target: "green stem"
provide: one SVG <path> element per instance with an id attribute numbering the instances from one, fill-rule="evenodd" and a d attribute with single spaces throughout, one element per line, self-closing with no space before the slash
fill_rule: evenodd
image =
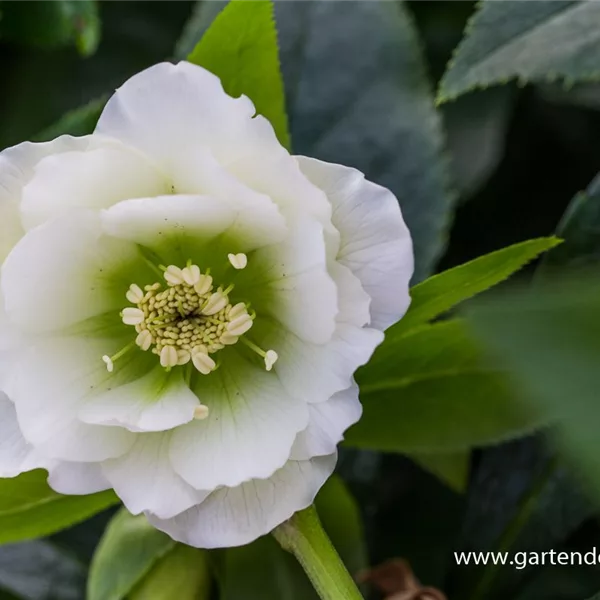
<path id="1" fill-rule="evenodd" d="M 532 485 L 523 499 L 514 517 L 509 523 L 500 538 L 496 551 L 501 553 L 509 551 L 518 538 L 523 528 L 527 524 L 536 508 L 542 494 L 546 488 L 548 483 L 555 472 L 558 464 L 558 459 L 554 456 L 534 480 Z M 471 600 L 485 600 L 488 596 L 491 587 L 499 573 L 499 565 L 494 564 L 488 567 L 471 596 Z"/>
<path id="2" fill-rule="evenodd" d="M 355 583 L 343 564 L 339 556 L 322 527 L 314 506 L 312 506 L 297 513 L 273 531 L 274 536 L 283 549 L 293 554 L 299 562 L 322 600 L 364 600 Z"/>

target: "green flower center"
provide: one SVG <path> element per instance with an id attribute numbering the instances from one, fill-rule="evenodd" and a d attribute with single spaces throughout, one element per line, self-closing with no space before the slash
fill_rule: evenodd
<path id="1" fill-rule="evenodd" d="M 183 269 L 173 265 L 162 267 L 165 283 L 157 282 L 142 288 L 136 284 L 131 284 L 126 294 L 127 300 L 133 305 L 123 309 L 121 316 L 123 323 L 135 328 L 137 335 L 134 341 L 111 357 L 102 356 L 109 372 L 113 371 L 115 361 L 137 345 L 143 351 L 150 350 L 159 357 L 160 363 L 167 370 L 190 363 L 202 374 L 207 375 L 218 367 L 212 356 L 227 345 L 234 345 L 240 340 L 264 359 L 266 369 L 270 371 L 278 356 L 274 350 L 265 351 L 243 336 L 252 328 L 255 314 L 248 312 L 248 305 L 242 301 L 234 305 L 230 302 L 229 295 L 235 286 L 215 288 L 209 269 L 203 274 L 198 266 L 189 262 Z M 244 269 L 247 263 L 245 254 L 229 255 L 230 264 L 237 269 Z"/>

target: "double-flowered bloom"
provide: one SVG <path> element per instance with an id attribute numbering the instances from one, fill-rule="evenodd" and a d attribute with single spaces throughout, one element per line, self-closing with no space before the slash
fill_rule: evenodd
<path id="1" fill-rule="evenodd" d="M 310 503 L 335 466 L 337 446 L 345 430 L 362 414 L 353 374 L 383 339 L 383 330 L 402 316 L 409 304 L 408 285 L 412 270 L 411 240 L 394 196 L 355 170 L 289 154 L 276 139 L 272 128 L 245 96 L 235 99 L 225 94 L 218 78 L 195 65 L 162 63 L 131 78 L 109 101 L 92 136 L 64 136 L 45 144 L 24 143 L 0 153 L 0 477 L 10 477 L 34 468 L 47 468 L 51 487 L 64 494 L 88 494 L 112 487 L 132 513 L 144 512 L 152 523 L 178 540 L 200 547 L 240 545 L 266 533 Z"/>

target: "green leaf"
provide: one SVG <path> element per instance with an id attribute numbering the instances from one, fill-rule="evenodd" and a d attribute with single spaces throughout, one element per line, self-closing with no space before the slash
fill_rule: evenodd
<path id="1" fill-rule="evenodd" d="M 412 453 L 409 457 L 423 468 L 433 474 L 454 491 L 463 494 L 466 490 L 468 480 L 470 465 L 470 453 L 468 450 L 446 453 Z"/>
<path id="2" fill-rule="evenodd" d="M 93 0 L 55 0 L 51 2 L 34 0 L 26 3 L 18 2 L 4 3 L 2 18 L 0 22 L 0 32 L 3 38 L 41 47 L 54 47 L 75 44 L 82 56 L 88 56 L 94 53 L 98 46 L 100 38 L 100 21 L 97 2 Z"/>
<path id="3" fill-rule="evenodd" d="M 482 88 L 517 78 L 522 82 L 533 81 L 550 81 L 560 78 L 569 83 L 600 78 L 600 29 L 598 25 L 600 17 L 600 5 L 593 1 L 568 1 L 542 0 L 535 2 L 498 2 L 491 0 L 484 0 L 466 28 L 466 36 L 458 47 L 448 69 L 441 82 L 438 94 L 438 103 L 450 100 L 474 88 Z"/>
<path id="4" fill-rule="evenodd" d="M 180 600 L 208 600 L 210 596 L 210 586 L 211 582 L 207 552 L 178 543 L 173 549 L 157 563 L 150 573 L 128 597 L 128 600 Z"/>
<path id="5" fill-rule="evenodd" d="M 535 274 L 548 275 L 556 268 L 597 266 L 600 262 L 600 175 L 590 185 L 587 190 L 576 195 L 570 204 L 557 229 L 557 235 L 564 239 L 564 243 L 545 256 Z"/>
<path id="6" fill-rule="evenodd" d="M 399 323 L 388 330 L 386 338 L 393 339 L 411 329 L 445 313 L 456 305 L 484 291 L 506 279 L 542 253 L 558 245 L 562 241 L 554 237 L 549 237 L 530 240 L 504 248 L 429 278 L 411 289 L 412 302 L 408 312 Z"/>
<path id="7" fill-rule="evenodd" d="M 51 489 L 46 482 L 47 472 L 37 469 L 12 479 L 0 479 L 0 543 L 19 541 L 48 535 L 82 521 L 119 502 L 118 498 L 110 491 L 84 496 L 67 496 L 58 494 Z"/>
<path id="8" fill-rule="evenodd" d="M 349 572 L 354 575 L 368 566 L 367 550 L 362 519 L 358 505 L 342 479 L 334 474 L 322 487 L 315 501 L 316 508 L 323 526 Z"/>
<path id="9" fill-rule="evenodd" d="M 416 260 L 415 281 L 421 280 L 431 273 L 446 244 L 454 199 L 443 149 L 444 143 L 441 119 L 434 106 L 418 33 L 403 3 L 373 0 L 369 2 L 275 2 L 275 11 L 291 134 L 295 153 L 352 166 L 364 172 L 369 179 L 390 188 L 397 196 L 414 241 Z M 178 47 L 180 57 L 209 25 L 223 2 L 203 2 L 192 18 Z"/>
<path id="10" fill-rule="evenodd" d="M 226 92 L 235 98 L 245 93 L 253 102 L 257 112 L 265 117 L 270 121 L 281 144 L 288 148 L 290 144 L 285 106 L 285 98 L 279 63 L 277 37 L 271 0 L 256 0 L 249 2 L 242 0 L 232 0 L 217 17 L 187 58 L 191 62 L 205 68 L 219 76 Z"/>
<path id="11" fill-rule="evenodd" d="M 472 306 L 468 314 L 473 329 L 498 362 L 509 368 L 523 388 L 523 401 L 528 400 L 532 408 L 540 412 L 546 419 L 555 422 L 559 442 L 566 455 L 571 457 L 576 467 L 587 476 L 592 491 L 600 498 L 600 439 L 598 435 L 598 424 L 600 420 L 600 405 L 597 400 L 600 382 L 600 288 L 596 274 L 573 281 L 563 278 L 552 285 L 538 286 L 533 290 L 518 290 L 500 297 L 481 300 Z"/>
<path id="12" fill-rule="evenodd" d="M 42 142 L 51 140 L 62 135 L 67 135 L 80 136 L 92 133 L 103 109 L 108 99 L 108 96 L 103 96 L 83 106 L 73 110 L 67 113 L 56 122 L 44 130 L 34 137 L 34 141 Z"/>
<path id="13" fill-rule="evenodd" d="M 461 321 L 451 320 L 421 327 L 383 343 L 378 349 L 370 363 L 358 371 L 357 375 L 364 416 L 346 434 L 346 445 L 374 450 L 407 453 L 440 453 L 464 450 L 477 446 L 495 443 L 531 432 L 542 424 L 543 420 L 534 411 L 525 411 L 515 397 L 515 391 L 501 373 L 486 366 L 479 347 L 471 338 Z"/>
<path id="14" fill-rule="evenodd" d="M 159 561 L 175 548 L 176 542 L 166 535 L 152 527 L 143 515 L 132 516 L 123 508 L 113 519 L 107 528 L 92 561 L 88 583 L 88 600 L 121 600 L 131 593 L 134 587 L 142 581 Z"/>

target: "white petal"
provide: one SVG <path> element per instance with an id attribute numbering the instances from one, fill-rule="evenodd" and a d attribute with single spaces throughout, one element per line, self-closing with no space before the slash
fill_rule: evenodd
<path id="1" fill-rule="evenodd" d="M 86 148 L 90 145 L 91 136 L 76 138 L 69 136 L 62 136 L 52 141 L 44 143 L 34 143 L 26 142 L 4 150 L 0 154 L 0 263 L 4 260 L 11 249 L 24 233 L 21 221 L 20 208 L 22 189 L 33 176 L 36 164 L 46 156 Z"/>
<path id="2" fill-rule="evenodd" d="M 43 458 L 23 437 L 18 424 L 14 405 L 4 393 L 0 392 L 0 477 L 13 477 L 23 472 L 39 468 L 46 468 L 52 461 Z"/>
<path id="3" fill-rule="evenodd" d="M 336 393 L 328 401 L 309 405 L 310 417 L 309 424 L 306 429 L 299 433 L 295 441 L 290 458 L 292 460 L 306 460 L 318 456 L 323 456 L 335 452 L 338 443 L 342 442 L 344 431 L 360 419 L 362 412 L 362 408 L 358 397 L 359 389 L 354 383 L 349 389 Z"/>
<path id="4" fill-rule="evenodd" d="M 339 323 L 346 323 L 361 327 L 370 323 L 371 318 L 370 311 L 371 298 L 364 290 L 360 281 L 352 272 L 350 269 L 334 260 L 328 262 L 328 270 L 336 285 L 338 296 L 338 313 L 335 320 Z"/>
<path id="5" fill-rule="evenodd" d="M 48 484 L 58 493 L 70 495 L 83 495 L 95 493 L 106 490 L 110 488 L 110 484 L 104 476 L 101 467 L 99 463 L 88 463 L 60 462 L 49 470 Z"/>
<path id="6" fill-rule="evenodd" d="M 248 363 L 231 353 L 219 370 L 205 377 L 199 377 L 199 385 L 195 390 L 202 404 L 208 407 L 209 415 L 206 419 L 185 425 L 174 431 L 171 450 L 171 460 L 177 472 L 196 489 L 213 489 L 221 485 L 234 486 L 253 478 L 267 478 L 287 461 L 296 434 L 308 424 L 308 410 L 306 404 L 287 393 L 273 374 L 266 373 L 262 367 Z"/>
<path id="7" fill-rule="evenodd" d="M 218 78 L 207 70 L 186 62 L 181 62 L 175 65 L 168 63 L 157 64 L 137 74 L 123 84 L 108 102 L 99 120 L 96 131 L 119 139 L 151 156 L 169 171 L 198 146 L 208 146 L 219 163 L 256 151 L 260 144 L 279 147 L 272 129 L 263 119 L 253 118 L 256 111 L 251 101 L 245 95 L 234 99 L 225 93 Z"/>
<path id="8" fill-rule="evenodd" d="M 207 196 L 172 195 L 124 201 L 103 212 L 102 218 L 105 231 L 113 236 L 134 242 L 150 248 L 159 254 L 162 259 L 183 264 L 196 253 L 196 247 L 203 247 L 213 239 L 227 230 L 235 221 L 235 211 L 226 204 Z"/>
<path id="9" fill-rule="evenodd" d="M 113 274 L 116 270 L 137 265 L 139 255 L 135 245 L 121 240 L 116 240 L 102 235 L 99 215 L 94 212 L 81 210 L 52 220 L 27 233 L 14 248 L 2 266 L 2 290 L 9 319 L 23 329 L 37 333 L 55 331 L 97 315 L 113 310 L 118 313 L 124 303 L 124 295 L 128 284 L 124 284 L 123 293 L 115 293 Z"/>
<path id="10" fill-rule="evenodd" d="M 333 207 L 332 222 L 341 234 L 341 245 L 337 259 L 349 268 L 360 280 L 365 290 L 371 297 L 371 326 L 384 329 L 400 319 L 410 304 L 409 283 L 413 270 L 413 254 L 410 234 L 403 220 L 397 199 L 389 190 L 366 180 L 363 174 L 357 170 L 304 157 L 296 157 L 303 172 L 312 182 L 326 193 Z"/>
<path id="11" fill-rule="evenodd" d="M 168 451 L 171 433 L 161 433 L 139 434 L 134 445 L 128 453 L 117 459 L 104 462 L 102 467 L 106 476 L 129 511 L 135 515 L 143 511 L 149 511 L 161 518 L 169 518 L 203 501 L 209 493 L 196 490 L 183 481 L 175 472 L 169 460 Z"/>
<path id="12" fill-rule="evenodd" d="M 199 403 L 198 399 L 183 380 L 181 371 L 167 373 L 162 367 L 158 366 L 139 379 L 94 396 L 80 409 L 78 415 L 83 422 L 92 424 L 121 426 L 133 432 L 164 431 L 189 422 L 194 418 L 194 412 Z"/>
<path id="13" fill-rule="evenodd" d="M 105 208 L 126 199 L 165 194 L 170 191 L 170 184 L 165 175 L 160 172 L 142 155 L 137 151 L 126 147 L 115 140 L 108 140 L 96 135 L 88 151 L 76 151 L 54 154 L 42 159 L 35 167 L 33 176 L 23 189 L 21 211 L 24 227 L 30 229 L 65 211 L 78 207 L 89 208 Z"/>
<path id="14" fill-rule="evenodd" d="M 265 313 L 273 316 L 292 332 L 303 340 L 319 344 L 329 341 L 333 335 L 338 307 L 336 285 L 327 271 L 325 245 L 322 227 L 317 221 L 302 219 L 295 223 L 286 240 L 280 244 L 257 250 L 252 257 L 252 284 L 259 294 L 263 294 L 264 302 L 261 308 Z"/>
<path id="15" fill-rule="evenodd" d="M 162 520 L 149 514 L 148 518 L 153 525 L 178 541 L 201 548 L 233 547 L 249 543 L 271 531 L 298 511 L 308 507 L 313 501 L 318 491 L 333 471 L 337 458 L 336 454 L 305 461 L 290 461 L 268 479 L 250 481 L 233 488 L 223 488 L 214 492 L 202 503 L 169 520 Z"/>
<path id="16" fill-rule="evenodd" d="M 360 328 L 345 324 L 338 324 L 331 342 L 321 345 L 308 343 L 288 332 L 282 332 L 277 328 L 273 328 L 271 333 L 260 343 L 264 346 L 274 348 L 280 357 L 274 367 L 282 383 L 288 392 L 299 396 L 307 402 L 314 403 L 324 402 L 337 392 L 348 388 L 352 383 L 352 377 L 357 368 L 365 364 L 371 357 L 375 349 L 383 340 L 383 335 L 380 331 L 369 328 Z"/>
<path id="17" fill-rule="evenodd" d="M 285 221 L 276 204 L 267 195 L 259 193 L 239 181 L 218 163 L 207 147 L 198 146 L 182 157 L 172 168 L 173 184 L 179 194 L 199 194 L 208 195 L 231 207 L 236 213 L 235 221 L 228 230 L 229 237 L 236 243 L 236 248 L 247 252 L 256 248 L 281 241 L 285 237 L 286 229 Z"/>
<path id="18" fill-rule="evenodd" d="M 91 339 L 72 337 L 42 339 L 19 354 L 10 383 L 11 396 L 15 404 L 20 427 L 25 438 L 45 455 L 58 459 L 76 462 L 95 462 L 119 456 L 128 450 L 134 441 L 136 435 L 120 427 L 108 427 L 84 424 L 76 418 L 78 411 L 91 395 L 112 386 L 117 386 L 126 373 L 117 368 L 114 374 L 108 373 L 101 359 L 103 349 L 113 352 L 114 340 Z"/>

